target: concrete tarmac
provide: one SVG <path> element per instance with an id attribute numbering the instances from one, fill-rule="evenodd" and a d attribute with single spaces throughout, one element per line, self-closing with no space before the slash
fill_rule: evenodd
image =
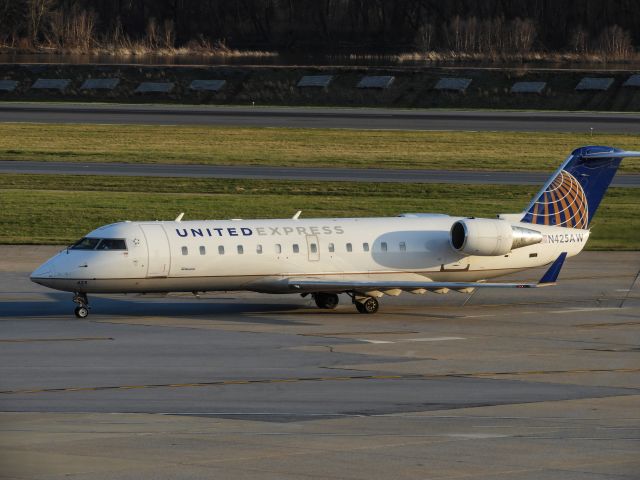
<path id="1" fill-rule="evenodd" d="M 71 123 L 180 125 L 220 125 L 270 127 L 422 130 L 491 131 L 532 131 L 617 133 L 640 134 L 640 115 L 635 113 L 598 112 L 502 111 L 359 108 L 282 107 L 175 105 L 60 103 L 12 103 L 0 103 L 0 122 Z"/>
<path id="2" fill-rule="evenodd" d="M 261 179 L 284 180 L 340 181 L 399 183 L 435 183 L 480 184 L 541 185 L 548 179 L 550 172 L 530 172 L 430 170 L 323 168 L 203 165 L 139 164 L 113 163 L 55 162 L 21 161 L 0 161 L 0 173 L 45 174 L 172 177 Z M 640 175 L 618 175 L 613 178 L 612 186 L 632 188 L 640 188 Z"/>
<path id="3" fill-rule="evenodd" d="M 28 273 L 58 249 L 44 246 L 0 246 L 0 479 L 217 478 L 296 479 L 308 478 L 363 479 L 463 478 L 478 479 L 637 479 L 640 468 L 638 449 L 640 438 L 640 252 L 588 252 L 568 260 L 556 288 L 476 292 L 472 297 L 462 294 L 384 297 L 378 315 L 358 315 L 345 297 L 336 311 L 320 311 L 299 296 L 273 296 L 244 293 L 219 293 L 202 296 L 92 296 L 92 313 L 86 321 L 73 318 L 71 295 L 37 286 L 28 280 Z M 536 280 L 541 271 L 522 273 L 510 279 Z"/>

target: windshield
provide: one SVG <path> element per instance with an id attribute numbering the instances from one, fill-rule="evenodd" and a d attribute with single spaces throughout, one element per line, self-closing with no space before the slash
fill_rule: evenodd
<path id="1" fill-rule="evenodd" d="M 126 245 L 125 240 L 121 239 L 102 239 L 98 245 L 96 249 L 99 250 L 126 250 Z"/>
<path id="2" fill-rule="evenodd" d="M 93 250 L 101 239 L 93 238 L 86 237 L 79 240 L 72 245 L 71 245 L 70 249 L 79 250 Z"/>
<path id="3" fill-rule="evenodd" d="M 70 246 L 70 249 L 75 250 L 127 250 L 125 239 L 103 239 L 86 237 L 77 241 L 77 242 Z"/>

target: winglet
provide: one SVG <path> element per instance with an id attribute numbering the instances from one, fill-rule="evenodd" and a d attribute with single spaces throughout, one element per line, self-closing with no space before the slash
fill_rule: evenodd
<path id="1" fill-rule="evenodd" d="M 546 272 L 543 276 L 538 283 L 541 286 L 552 284 L 554 284 L 556 281 L 567 255 L 567 252 L 562 252 L 559 256 L 553 263 Z"/>

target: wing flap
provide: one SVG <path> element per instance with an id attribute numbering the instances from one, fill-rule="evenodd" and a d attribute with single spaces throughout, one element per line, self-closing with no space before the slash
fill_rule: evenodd
<path id="1" fill-rule="evenodd" d="M 388 281 L 384 282 L 370 281 L 337 281 L 293 278 L 289 280 L 289 288 L 292 290 L 309 290 L 314 289 L 325 292 L 364 291 L 383 291 L 383 292 L 399 290 L 408 291 L 450 289 L 461 290 L 473 288 L 535 288 L 546 285 L 535 283 L 493 283 L 471 282 L 441 282 L 425 281 L 421 282 L 415 281 Z"/>
<path id="2" fill-rule="evenodd" d="M 311 277 L 295 278 L 288 278 L 289 289 L 293 291 L 309 291 L 338 292 L 354 291 L 361 292 L 388 292 L 392 295 L 397 294 L 401 291 L 406 291 L 423 294 L 423 290 L 442 292 L 449 290 L 466 291 L 477 288 L 537 288 L 555 285 L 556 281 L 567 255 L 563 251 L 547 270 L 538 283 L 503 283 L 481 282 L 438 282 L 427 280 L 421 281 L 393 280 L 383 279 L 374 281 L 344 280 L 322 280 Z"/>

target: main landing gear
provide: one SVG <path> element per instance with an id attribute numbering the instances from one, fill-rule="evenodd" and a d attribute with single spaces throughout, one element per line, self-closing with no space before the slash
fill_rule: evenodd
<path id="1" fill-rule="evenodd" d="M 366 314 L 373 314 L 377 312 L 379 308 L 379 303 L 377 299 L 373 297 L 359 296 L 354 292 L 346 292 L 352 299 L 352 301 L 359 313 Z M 337 294 L 331 293 L 323 293 L 313 293 L 312 296 L 317 306 L 322 309 L 335 309 L 339 302 L 339 298 Z M 306 293 L 301 295 L 304 296 L 309 295 Z"/>
<path id="2" fill-rule="evenodd" d="M 83 319 L 87 317 L 89 313 L 88 299 L 86 293 L 82 293 L 74 292 L 73 302 L 78 305 L 74 311 L 76 317 Z"/>
<path id="3" fill-rule="evenodd" d="M 335 309 L 339 302 L 339 298 L 337 294 L 329 293 L 314 293 L 313 296 L 315 302 L 318 307 L 322 309 Z"/>

